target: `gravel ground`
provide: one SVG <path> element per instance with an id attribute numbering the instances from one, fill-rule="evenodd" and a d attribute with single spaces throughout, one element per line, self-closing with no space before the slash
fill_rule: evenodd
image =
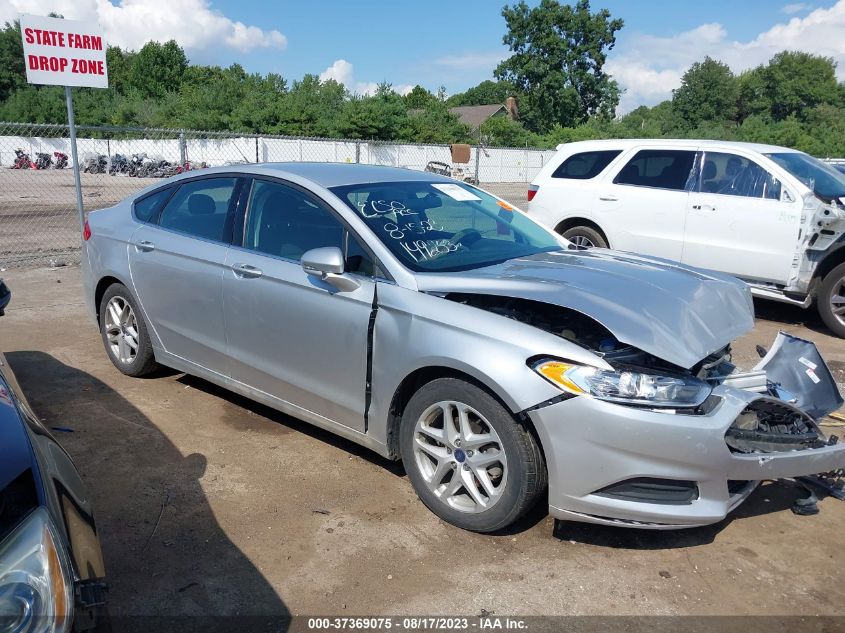
<path id="1" fill-rule="evenodd" d="M 507 533 L 484 537 L 444 525 L 418 502 L 401 467 L 348 442 L 202 381 L 168 371 L 143 380 L 120 375 L 107 360 L 96 327 L 83 308 L 78 267 L 55 269 L 17 269 L 3 273 L 15 297 L 0 325 L 0 343 L 35 409 L 48 425 L 73 429 L 58 434 L 78 466 L 94 500 L 110 583 L 111 612 L 116 615 L 269 614 L 479 614 L 483 610 L 501 615 L 564 614 L 609 615 L 845 615 L 843 532 L 845 503 L 826 498 L 818 516 L 798 517 L 788 510 L 800 492 L 784 484 L 764 484 L 732 516 L 716 526 L 675 532 L 652 532 L 554 522 L 541 505 Z M 755 343 L 770 344 L 779 328 L 817 342 L 841 383 L 845 366 L 845 343 L 830 336 L 811 312 L 760 302 L 756 328 L 735 345 L 740 364 L 751 364 Z"/>

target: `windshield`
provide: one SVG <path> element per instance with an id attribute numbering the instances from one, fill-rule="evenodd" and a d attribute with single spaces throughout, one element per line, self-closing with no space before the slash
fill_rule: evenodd
<path id="1" fill-rule="evenodd" d="M 772 160 L 796 177 L 813 190 L 816 195 L 826 201 L 845 197 L 845 176 L 830 165 L 806 154 L 797 152 L 785 152 L 766 154 Z"/>
<path id="2" fill-rule="evenodd" d="M 402 263 L 415 272 L 455 271 L 483 267 L 511 259 L 565 248 L 565 243 L 507 204 L 471 186 L 455 183 L 405 182 L 386 182 L 337 187 L 330 189 L 363 218 L 373 232 Z"/>

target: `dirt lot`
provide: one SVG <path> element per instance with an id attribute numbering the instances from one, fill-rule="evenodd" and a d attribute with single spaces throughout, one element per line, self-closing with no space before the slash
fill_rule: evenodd
<path id="1" fill-rule="evenodd" d="M 12 270 L 3 273 L 15 296 L 6 316 L 0 320 L 0 344 L 38 414 L 46 420 L 74 458 L 93 496 L 111 587 L 111 609 L 114 614 L 479 614 L 482 609 L 500 614 L 690 614 L 845 615 L 844 529 L 845 503 L 826 498 L 817 517 L 797 517 L 788 510 L 799 491 L 785 485 L 765 484 L 730 518 L 717 526 L 671 533 L 553 523 L 541 506 L 506 535 L 482 536 L 460 531 L 440 522 L 418 502 L 400 467 L 352 444 L 194 378 L 168 371 L 144 380 L 121 376 L 107 360 L 95 326 L 82 306 L 79 268 Z M 829 337 L 814 315 L 774 304 L 760 304 L 758 326 L 736 346 L 741 364 L 750 365 L 755 343 L 768 344 L 780 328 L 818 342 L 840 381 L 845 383 L 845 342 Z"/>

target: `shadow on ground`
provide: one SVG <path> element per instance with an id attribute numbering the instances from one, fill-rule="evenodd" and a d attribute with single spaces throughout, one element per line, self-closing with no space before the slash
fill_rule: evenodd
<path id="1" fill-rule="evenodd" d="M 764 299 L 754 298 L 755 317 L 788 326 L 802 326 L 816 333 L 834 336 L 821 319 L 814 305 L 806 309 L 799 306 Z"/>
<path id="2" fill-rule="evenodd" d="M 189 630 L 288 630 L 289 610 L 258 569 L 229 538 L 218 523 L 200 484 L 206 468 L 206 456 L 195 453 L 184 457 L 151 420 L 105 383 L 42 352 L 20 351 L 5 354 L 33 408 L 71 454 L 92 497 L 110 590 L 109 605 L 115 631 Z"/>
<path id="3" fill-rule="evenodd" d="M 370 449 L 306 422 L 298 419 L 205 380 L 188 374 L 184 374 L 178 378 L 178 382 L 190 387 L 204 392 L 226 402 L 230 405 L 253 413 L 298 433 L 306 435 L 370 462 L 399 477 L 405 477 L 405 472 L 401 461 L 394 461 L 383 457 Z M 227 424 L 242 425 L 233 415 L 231 419 L 227 415 L 226 420 Z"/>

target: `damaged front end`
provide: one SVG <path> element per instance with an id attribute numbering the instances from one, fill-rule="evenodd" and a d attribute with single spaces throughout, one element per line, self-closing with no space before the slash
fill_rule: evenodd
<path id="1" fill-rule="evenodd" d="M 745 499 L 761 480 L 789 479 L 836 496 L 839 484 L 825 477 L 839 477 L 845 465 L 845 444 L 825 435 L 818 422 L 844 403 L 832 376 L 813 343 L 782 333 L 757 365 L 747 372 L 736 369 L 728 344 L 687 368 L 668 362 L 623 341 L 595 319 L 574 309 L 528 299 L 487 294 L 447 293 L 445 298 L 542 329 L 597 355 L 610 370 L 567 363 L 565 359 L 529 358 L 529 366 L 564 390 L 566 397 L 539 404 L 523 413 L 532 420 L 544 443 L 550 476 L 550 511 L 558 518 L 656 529 L 697 526 L 718 521 Z M 660 390 L 667 385 L 672 397 L 660 398 Z M 649 399 L 641 398 L 634 388 L 649 392 Z M 577 446 L 590 446 L 590 451 L 577 450 Z"/>
<path id="2" fill-rule="evenodd" d="M 839 200 L 823 200 L 812 192 L 808 192 L 803 199 L 801 226 L 797 248 L 787 283 L 784 289 L 786 293 L 806 294 L 811 290 L 810 286 L 819 265 L 832 249 L 836 248 L 845 234 L 845 205 Z"/>

